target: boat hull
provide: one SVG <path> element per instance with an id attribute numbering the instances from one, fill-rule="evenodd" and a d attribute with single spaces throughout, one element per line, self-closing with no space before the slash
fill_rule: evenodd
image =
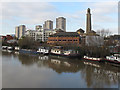
<path id="1" fill-rule="evenodd" d="M 93 58 L 84 56 L 83 59 L 86 60 L 91 61 L 102 62 L 102 59 L 98 58 Z"/>
<path id="2" fill-rule="evenodd" d="M 68 55 L 62 54 L 50 53 L 52 55 L 61 56 L 71 58 L 83 58 L 81 56 L 77 54 L 75 55 L 76 54 L 72 55 L 73 54 Z"/>
<path id="3" fill-rule="evenodd" d="M 115 64 L 120 64 L 120 62 L 119 62 L 115 60 L 116 61 L 110 60 L 105 58 L 104 61 L 107 62 Z"/>
<path id="4" fill-rule="evenodd" d="M 38 52 L 36 51 L 31 51 L 23 50 L 19 50 L 20 53 L 32 54 L 38 54 Z"/>
<path id="5" fill-rule="evenodd" d="M 7 50 L 14 50 L 14 48 L 12 47 L 8 47 Z"/>
<path id="6" fill-rule="evenodd" d="M 9 47 L 5 46 L 2 46 L 2 49 L 7 49 Z"/>
<path id="7" fill-rule="evenodd" d="M 48 53 L 42 53 L 38 52 L 39 54 L 48 55 L 50 54 Z"/>

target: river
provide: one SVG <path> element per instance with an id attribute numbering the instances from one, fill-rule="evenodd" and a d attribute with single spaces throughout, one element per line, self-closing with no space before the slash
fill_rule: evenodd
<path id="1" fill-rule="evenodd" d="M 2 51 L 2 54 L 0 54 L 0 57 L 2 57 L 2 87 L 5 88 L 118 88 L 119 84 L 120 85 L 118 81 L 120 80 L 120 67 L 116 67 L 108 64 L 103 63 L 86 61 L 78 59 L 71 59 L 55 56 L 34 55 L 22 54 L 15 52 Z"/>

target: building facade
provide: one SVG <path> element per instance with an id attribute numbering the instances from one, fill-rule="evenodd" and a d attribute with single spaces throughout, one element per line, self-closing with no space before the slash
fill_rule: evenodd
<path id="1" fill-rule="evenodd" d="M 57 32 L 55 30 L 51 29 L 42 29 L 41 31 L 31 30 L 27 30 L 26 32 L 26 36 L 31 37 L 33 37 L 35 41 L 39 41 L 46 42 L 47 41 L 49 36 L 55 34 Z"/>
<path id="2" fill-rule="evenodd" d="M 16 27 L 15 28 L 15 34 L 16 38 L 20 39 L 21 37 L 25 35 L 26 28 L 25 25 L 21 25 Z"/>
<path id="3" fill-rule="evenodd" d="M 45 42 L 47 41 L 49 36 L 55 34 L 57 32 L 55 30 L 51 29 L 45 29 L 43 30 L 43 34 L 42 39 L 43 37 L 42 41 Z"/>
<path id="4" fill-rule="evenodd" d="M 65 45 L 74 45 L 72 44 L 77 45 L 79 45 L 81 40 L 80 37 L 80 35 L 76 32 L 58 32 L 60 33 L 55 33 L 55 34 L 48 37 L 48 41 L 47 42 L 48 44 L 52 44 Z"/>
<path id="5" fill-rule="evenodd" d="M 53 29 L 53 21 L 49 20 L 47 20 L 46 22 L 45 20 L 44 29 Z"/>
<path id="6" fill-rule="evenodd" d="M 15 27 L 15 34 L 16 38 L 19 38 L 19 26 Z"/>
<path id="7" fill-rule="evenodd" d="M 9 40 L 12 40 L 13 38 L 13 36 L 9 35 L 5 35 L 7 36 L 1 36 L 2 40 L 4 41 L 7 40 L 5 41 Z"/>
<path id="8" fill-rule="evenodd" d="M 60 29 L 66 32 L 66 19 L 63 17 L 59 17 L 57 18 L 56 19 L 56 29 Z"/>
<path id="9" fill-rule="evenodd" d="M 40 25 L 36 25 L 35 28 L 36 31 L 41 31 L 42 30 L 42 26 Z"/>
<path id="10" fill-rule="evenodd" d="M 35 41 L 36 34 L 36 31 L 34 30 L 27 30 L 25 34 L 25 36 L 29 37 L 33 37 Z"/>

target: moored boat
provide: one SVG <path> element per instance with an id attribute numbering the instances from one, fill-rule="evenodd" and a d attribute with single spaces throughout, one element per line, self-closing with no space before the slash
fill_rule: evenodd
<path id="1" fill-rule="evenodd" d="M 94 61 L 101 61 L 102 59 L 103 58 L 98 58 L 86 56 L 85 56 L 82 58 L 87 60 Z"/>
<path id="2" fill-rule="evenodd" d="M 50 53 L 50 49 L 47 47 L 42 47 L 38 49 L 37 52 L 41 54 L 48 55 Z"/>
<path id="3" fill-rule="evenodd" d="M 7 46 L 2 46 L 2 49 L 7 49 L 9 47 Z"/>
<path id="4" fill-rule="evenodd" d="M 81 58 L 82 57 L 78 51 L 76 50 L 64 50 L 62 46 L 56 46 L 52 48 L 50 53 L 54 55 L 63 56 L 70 58 Z"/>
<path id="5" fill-rule="evenodd" d="M 115 55 L 107 56 L 106 57 L 104 60 L 107 62 L 118 64 L 120 64 L 120 54 L 113 54 Z"/>
<path id="6" fill-rule="evenodd" d="M 63 52 L 63 56 L 71 57 L 72 59 L 72 57 L 75 58 L 81 57 L 80 53 L 78 51 L 74 50 L 64 50 Z"/>
<path id="7" fill-rule="evenodd" d="M 14 47 L 8 46 L 7 49 L 10 50 L 14 50 Z"/>
<path id="8" fill-rule="evenodd" d="M 62 51 L 63 47 L 61 46 L 56 46 L 52 48 L 50 54 L 55 55 L 62 55 L 63 53 L 63 49 Z"/>
<path id="9" fill-rule="evenodd" d="M 39 52 L 28 49 L 22 49 L 18 51 L 21 53 L 32 54 L 37 54 Z"/>

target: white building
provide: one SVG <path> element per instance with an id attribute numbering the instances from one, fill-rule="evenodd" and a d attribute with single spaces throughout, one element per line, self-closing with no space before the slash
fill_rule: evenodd
<path id="1" fill-rule="evenodd" d="M 43 31 L 43 29 L 39 31 L 33 30 L 27 30 L 25 35 L 31 37 L 33 37 L 35 41 L 43 41 L 43 42 L 47 41 L 49 36 L 55 33 L 56 33 L 56 31 L 52 29 L 44 29 Z"/>
<path id="2" fill-rule="evenodd" d="M 20 39 L 21 37 L 25 35 L 25 31 L 26 29 L 25 25 L 22 25 L 15 27 L 15 34 L 16 38 Z"/>
<path id="3" fill-rule="evenodd" d="M 36 36 L 36 31 L 34 30 L 27 30 L 25 34 L 25 36 L 32 37 L 34 38 L 34 41 Z"/>
<path id="4" fill-rule="evenodd" d="M 56 33 L 56 31 L 52 29 L 44 29 L 43 32 L 43 38 L 42 36 L 43 39 L 42 40 L 43 42 L 48 40 L 48 37 L 51 35 Z"/>

